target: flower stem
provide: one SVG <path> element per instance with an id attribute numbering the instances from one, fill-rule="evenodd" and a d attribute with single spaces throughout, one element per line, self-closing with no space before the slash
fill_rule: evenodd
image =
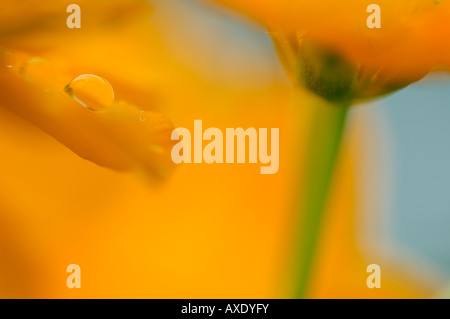
<path id="1" fill-rule="evenodd" d="M 344 130 L 346 117 L 348 112 L 348 105 L 334 105 L 330 103 L 322 103 L 315 107 L 312 122 L 311 133 L 309 141 L 306 166 L 305 195 L 300 210 L 300 214 L 303 218 L 299 222 L 296 228 L 296 249 L 301 249 L 294 254 L 299 258 L 295 262 L 298 268 L 298 273 L 295 295 L 296 298 L 305 298 L 307 295 L 319 236 L 331 182 Z"/>

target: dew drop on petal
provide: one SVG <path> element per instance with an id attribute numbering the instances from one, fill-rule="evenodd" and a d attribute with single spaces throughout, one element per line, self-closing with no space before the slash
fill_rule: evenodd
<path id="1" fill-rule="evenodd" d="M 28 60 L 23 64 L 21 66 L 19 72 L 25 80 L 29 82 L 40 86 L 48 89 L 52 88 L 56 83 L 57 74 L 52 64 L 43 58 L 36 57 Z"/>
<path id="2" fill-rule="evenodd" d="M 71 81 L 64 89 L 66 93 L 79 103 L 88 109 L 94 111 L 102 111 L 106 109 L 114 103 L 114 92 L 110 83 L 105 79 L 99 76 L 90 74 L 85 74 L 79 76 Z"/>

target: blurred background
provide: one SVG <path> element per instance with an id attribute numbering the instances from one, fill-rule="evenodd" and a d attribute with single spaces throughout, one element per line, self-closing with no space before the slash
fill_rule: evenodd
<path id="1" fill-rule="evenodd" d="M 259 175 L 259 164 L 181 165 L 163 182 L 151 186 L 140 172 L 122 172 L 101 166 L 77 156 L 77 135 L 62 125 L 50 130 L 36 117 L 29 118 L 3 101 L 0 110 L 0 237 L 0 298 L 289 298 L 293 283 L 286 269 L 292 249 L 294 206 L 301 193 L 299 168 L 307 155 L 301 148 L 307 134 L 313 98 L 306 93 L 296 98 L 279 62 L 270 37 L 264 29 L 227 10 L 202 1 L 182 0 L 118 3 L 80 1 L 83 27 L 78 31 L 65 28 L 67 1 L 51 1 L 36 7 L 5 2 L 0 13 L 16 23 L 2 24 L 1 45 L 17 55 L 46 58 L 67 79 L 86 73 L 98 74 L 110 81 L 118 100 L 128 101 L 143 109 L 160 112 L 168 117 L 175 127 L 193 128 L 194 119 L 203 119 L 203 127 L 280 127 L 280 169 L 276 175 Z M 450 187 L 450 127 L 447 123 L 450 77 L 445 74 L 434 74 L 392 95 L 352 109 L 330 199 L 308 296 L 314 298 L 401 298 L 446 297 L 446 283 L 450 278 L 450 231 L 450 198 L 447 194 Z M 368 289 L 366 266 L 373 263 L 380 264 L 382 272 L 381 289 Z M 81 289 L 68 289 L 66 267 L 73 262 L 81 267 Z M 91 126 L 80 116 L 73 119 L 81 129 Z M 25 95 L 32 96 L 27 86 L 16 88 Z M 44 97 L 38 104 L 45 107 Z"/>

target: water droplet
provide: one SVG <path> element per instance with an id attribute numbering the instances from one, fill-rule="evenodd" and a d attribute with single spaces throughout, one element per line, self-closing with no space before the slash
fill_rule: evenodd
<path id="1" fill-rule="evenodd" d="M 10 68 L 14 66 L 16 60 L 15 57 L 14 53 L 13 53 L 9 51 L 3 51 L 3 49 L 0 55 L 1 63 L 2 66 Z"/>
<path id="2" fill-rule="evenodd" d="M 149 117 L 149 113 L 147 111 L 143 110 L 142 110 L 140 111 L 139 112 L 139 120 L 143 121 L 147 121 Z"/>
<path id="3" fill-rule="evenodd" d="M 31 83 L 36 84 L 47 89 L 55 87 L 56 83 L 57 74 L 51 63 L 42 58 L 36 57 L 28 60 L 21 66 L 19 71 L 23 78 L 27 81 Z"/>
<path id="4" fill-rule="evenodd" d="M 79 76 L 71 81 L 64 89 L 66 93 L 83 106 L 93 111 L 103 111 L 113 104 L 114 100 L 114 92 L 110 83 L 105 79 L 99 76 L 90 74 L 85 74 Z"/>

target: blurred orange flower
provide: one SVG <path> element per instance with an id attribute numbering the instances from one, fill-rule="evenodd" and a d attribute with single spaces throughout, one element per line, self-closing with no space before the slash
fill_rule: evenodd
<path id="1" fill-rule="evenodd" d="M 318 95 L 328 98 L 326 91 L 330 89 L 327 84 L 334 79 L 323 79 L 316 65 L 316 60 L 325 57 L 328 68 L 339 59 L 339 65 L 345 64 L 344 69 L 330 69 L 329 73 L 343 71 L 346 75 L 344 79 L 336 74 L 341 86 L 348 82 L 349 88 L 337 88 L 337 90 L 347 90 L 354 100 L 379 95 L 402 87 L 421 78 L 435 68 L 447 68 L 450 64 L 450 5 L 447 1 L 425 0 L 380 0 L 375 2 L 381 7 L 381 28 L 369 29 L 366 22 L 369 15 L 366 10 L 373 1 L 348 0 L 338 1 L 329 0 L 315 1 L 269 0 L 219 0 L 217 1 L 245 13 L 267 27 L 279 49 L 281 55 L 290 73 Z M 321 85 L 326 88 L 317 89 L 318 85 L 304 78 L 312 74 L 302 74 L 305 70 L 300 69 L 305 64 L 312 69 L 313 82 L 322 80 Z"/>

